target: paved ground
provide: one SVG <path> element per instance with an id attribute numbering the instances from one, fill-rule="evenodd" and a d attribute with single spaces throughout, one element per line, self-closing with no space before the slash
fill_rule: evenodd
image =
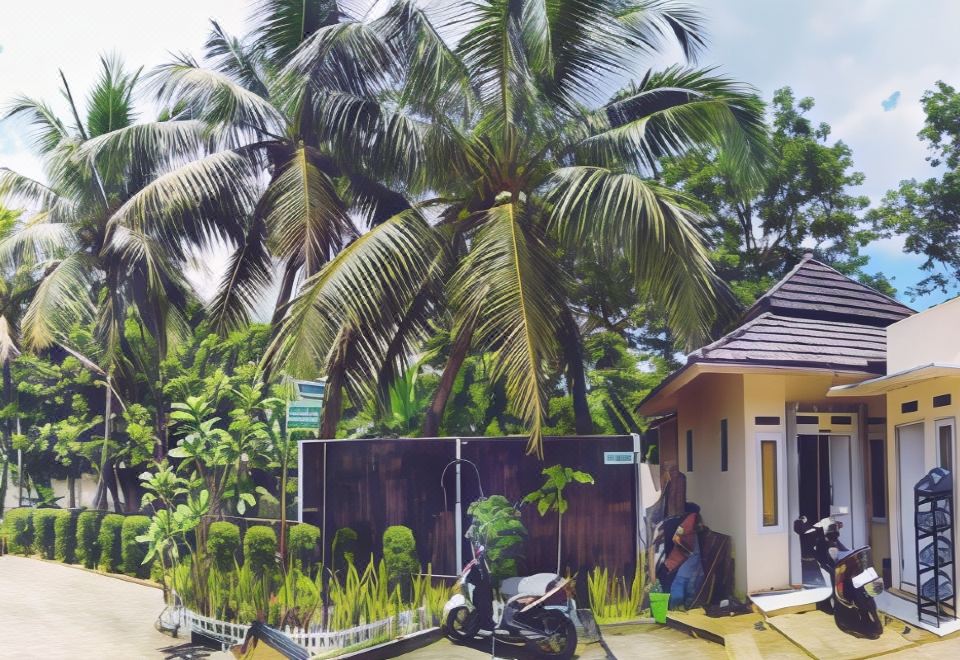
<path id="1" fill-rule="evenodd" d="M 156 631 L 153 624 L 163 607 L 161 590 L 49 562 L 7 555 L 0 558 L 0 658 L 87 659 L 187 658 L 214 657 Z"/>

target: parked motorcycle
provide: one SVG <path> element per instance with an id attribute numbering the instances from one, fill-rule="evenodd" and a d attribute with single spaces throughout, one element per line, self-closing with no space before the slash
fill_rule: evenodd
<path id="1" fill-rule="evenodd" d="M 800 536 L 813 535 L 813 548 L 817 562 L 830 578 L 831 594 L 821 605 L 823 610 L 833 614 L 837 626 L 844 632 L 859 638 L 878 639 L 882 633 L 884 627 L 878 615 L 874 598 L 883 592 L 883 583 L 873 566 L 872 552 L 869 546 L 849 551 L 839 540 L 842 523 L 830 516 L 812 524 L 802 515 L 794 524 L 794 531 Z"/>
<path id="2" fill-rule="evenodd" d="M 568 580 L 556 574 L 546 573 L 503 580 L 499 590 L 505 602 L 499 622 L 494 621 L 493 585 L 484 547 L 471 542 L 475 558 L 465 566 L 457 582 L 459 590 L 445 605 L 443 616 L 444 629 L 448 638 L 457 643 L 464 643 L 473 639 L 483 631 L 493 635 L 496 642 L 526 646 L 541 656 L 566 660 L 572 657 L 577 645 L 577 634 L 574 622 L 575 605 L 568 591 Z"/>

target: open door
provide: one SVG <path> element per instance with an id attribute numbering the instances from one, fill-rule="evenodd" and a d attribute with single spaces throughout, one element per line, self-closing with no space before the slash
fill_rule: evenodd
<path id="1" fill-rule="evenodd" d="M 914 516 L 914 499 L 913 486 L 925 475 L 924 464 L 924 430 L 922 422 L 897 428 L 897 459 L 899 540 L 900 568 L 900 589 L 912 593 L 916 593 L 916 546 Z"/>

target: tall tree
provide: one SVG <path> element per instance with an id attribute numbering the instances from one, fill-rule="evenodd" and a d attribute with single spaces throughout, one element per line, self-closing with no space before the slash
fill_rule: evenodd
<path id="1" fill-rule="evenodd" d="M 697 148 L 720 149 L 746 180 L 765 146 L 761 103 L 748 88 L 708 71 L 678 66 L 654 73 L 645 69 L 668 43 L 677 43 L 691 61 L 704 42 L 699 15 L 677 2 L 483 1 L 465 7 L 451 23 L 434 26 L 420 9 L 398 2 L 367 28 L 355 28 L 367 38 L 365 51 L 353 51 L 366 64 L 383 51 L 385 72 L 369 89 L 323 96 L 315 122 L 349 128 L 335 139 L 372 147 L 354 150 L 358 161 L 395 181 L 413 206 L 366 231 L 306 283 L 291 305 L 270 355 L 273 363 L 301 369 L 330 363 L 328 355 L 343 356 L 329 378 L 356 384 L 377 383 L 385 365 L 399 362 L 424 332 L 423 315 L 429 306 L 450 321 L 453 343 L 422 432 L 434 436 L 461 366 L 472 351 L 492 353 L 493 379 L 504 382 L 511 409 L 530 429 L 529 451 L 540 454 L 551 372 L 564 371 L 579 416 L 578 429 L 590 428 L 580 326 L 572 315 L 570 261 L 585 253 L 607 265 L 624 264 L 640 297 L 658 302 L 672 331 L 694 343 L 707 335 L 722 291 L 715 276 L 697 216 L 686 197 L 652 179 L 661 158 Z M 320 97 L 330 76 L 327 44 L 337 28 L 320 29 L 296 53 L 286 70 Z M 437 35 L 448 30 L 460 35 L 452 49 Z M 610 98 L 602 93 L 626 85 Z"/>
<path id="2" fill-rule="evenodd" d="M 926 91 L 921 99 L 926 118 L 918 136 L 927 146 L 930 152 L 926 159 L 940 174 L 921 181 L 914 179 L 902 181 L 897 189 L 888 191 L 878 208 L 872 212 L 871 217 L 882 232 L 905 235 L 905 252 L 924 256 L 925 260 L 921 268 L 927 276 L 907 291 L 913 295 L 924 295 L 937 291 L 946 292 L 957 289 L 960 278 L 960 93 L 951 85 L 938 81 L 934 89 Z"/>

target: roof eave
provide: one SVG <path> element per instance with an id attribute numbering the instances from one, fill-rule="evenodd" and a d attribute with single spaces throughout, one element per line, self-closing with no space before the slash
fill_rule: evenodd
<path id="1" fill-rule="evenodd" d="M 827 397 L 844 397 L 882 394 L 935 378 L 950 377 L 960 377 L 960 365 L 949 363 L 941 363 L 935 362 L 914 367 L 891 374 L 867 380 L 854 384 L 834 386 L 827 393 Z"/>

